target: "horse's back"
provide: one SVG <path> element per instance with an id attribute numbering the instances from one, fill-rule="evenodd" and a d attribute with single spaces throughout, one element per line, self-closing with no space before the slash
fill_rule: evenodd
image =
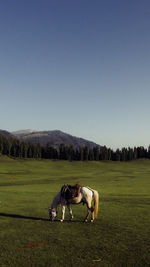
<path id="1" fill-rule="evenodd" d="M 72 186 L 68 184 L 65 184 L 61 189 L 61 196 L 67 200 L 78 197 L 80 191 L 81 185 L 79 184 L 75 184 L 77 185 Z"/>
<path id="2" fill-rule="evenodd" d="M 81 192 L 85 198 L 87 197 L 91 197 L 91 199 L 93 195 L 93 191 L 87 187 L 86 186 L 82 186 L 84 187 L 81 187 Z"/>

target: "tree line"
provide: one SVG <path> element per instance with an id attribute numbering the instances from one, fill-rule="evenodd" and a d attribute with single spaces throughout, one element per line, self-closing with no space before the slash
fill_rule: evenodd
<path id="1" fill-rule="evenodd" d="M 150 145 L 147 149 L 142 146 L 138 147 L 130 148 L 131 147 L 114 150 L 115 151 L 105 146 L 101 147 L 97 146 L 89 149 L 87 146 L 83 147 L 75 148 L 72 146 L 68 146 L 64 144 L 61 144 L 58 149 L 52 146 L 48 143 L 46 146 L 42 146 L 38 143 L 39 144 L 33 144 L 29 142 L 20 141 L 20 140 L 4 136 L 0 134 L 0 155 L 6 155 L 10 157 L 19 158 L 33 158 L 54 159 L 74 161 L 97 161 L 101 160 L 122 161 L 128 161 L 143 158 L 150 158 Z"/>

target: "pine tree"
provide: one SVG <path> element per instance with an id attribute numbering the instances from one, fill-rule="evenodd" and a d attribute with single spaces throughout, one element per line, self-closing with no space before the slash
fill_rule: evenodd
<path id="1" fill-rule="evenodd" d="M 134 147 L 133 154 L 133 158 L 134 160 L 137 159 L 137 149 L 138 148 Z"/>
<path id="2" fill-rule="evenodd" d="M 3 154 L 3 137 L 4 136 L 0 135 L 0 154 Z"/>
<path id="3" fill-rule="evenodd" d="M 108 160 L 112 160 L 112 151 L 109 147 L 108 152 Z"/>
<path id="4" fill-rule="evenodd" d="M 121 153 L 121 161 L 126 161 L 127 159 L 127 149 L 126 148 L 122 148 Z"/>
<path id="5" fill-rule="evenodd" d="M 84 160 L 84 156 L 83 147 L 80 147 L 79 150 L 79 160 L 83 161 Z"/>
<path id="6" fill-rule="evenodd" d="M 93 148 L 94 158 L 95 161 L 98 161 L 99 159 L 99 147 L 97 146 Z"/>
<path id="7" fill-rule="evenodd" d="M 129 161 L 133 160 L 133 158 L 134 152 L 133 154 L 133 149 L 129 147 L 128 150 L 128 159 Z"/>
<path id="8" fill-rule="evenodd" d="M 33 153 L 31 145 L 31 143 L 28 148 L 28 154 L 27 152 L 28 158 L 32 158 L 33 157 Z"/>
<path id="9" fill-rule="evenodd" d="M 94 160 L 94 154 L 93 149 L 89 149 L 88 159 L 92 161 Z"/>
<path id="10" fill-rule="evenodd" d="M 73 146 L 72 145 L 68 147 L 67 151 L 68 153 L 67 152 L 68 156 L 67 154 L 67 159 L 70 161 L 74 160 L 75 156 L 75 154 Z"/>
<path id="11" fill-rule="evenodd" d="M 150 146 L 149 144 L 147 155 L 148 158 L 150 158 Z"/>
<path id="12" fill-rule="evenodd" d="M 118 148 L 116 151 L 116 161 L 120 161 L 121 159 L 121 152 Z"/>

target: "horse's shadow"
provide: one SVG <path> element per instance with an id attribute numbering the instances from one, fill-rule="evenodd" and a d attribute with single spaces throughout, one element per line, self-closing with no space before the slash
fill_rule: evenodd
<path id="1" fill-rule="evenodd" d="M 49 221 L 49 219 L 39 217 L 35 217 L 27 216 L 16 214 L 2 213 L 0 213 L 0 217 L 7 217 L 21 219 L 37 220 L 45 221 Z"/>
<path id="2" fill-rule="evenodd" d="M 4 213 L 0 213 L 0 217 L 6 217 L 20 219 L 25 219 L 39 221 L 49 221 L 50 223 L 50 220 L 46 218 L 37 217 L 27 216 L 16 214 Z M 82 222 L 78 220 L 73 221 L 75 220 L 71 221 L 71 223 L 74 222 Z M 61 221 L 57 219 L 53 222 L 59 222 Z M 70 220 L 66 220 L 63 222 L 70 222 Z"/>

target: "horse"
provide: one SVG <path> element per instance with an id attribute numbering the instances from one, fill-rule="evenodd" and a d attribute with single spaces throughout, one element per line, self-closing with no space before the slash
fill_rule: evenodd
<path id="1" fill-rule="evenodd" d="M 86 204 L 87 208 L 87 213 L 84 222 L 88 221 L 89 214 L 91 213 L 91 220 L 89 221 L 93 222 L 95 218 L 96 218 L 98 213 L 99 197 L 99 193 L 95 190 L 87 186 L 81 186 L 77 184 L 76 186 L 64 185 L 61 189 L 59 193 L 55 196 L 51 204 L 48 209 L 49 213 L 49 217 L 50 221 L 54 221 L 57 216 L 57 208 L 60 204 L 62 207 L 62 215 L 60 221 L 61 222 L 63 222 L 65 217 L 65 208 L 67 205 L 69 212 L 71 222 L 74 217 L 71 208 L 71 204 L 77 204 L 81 203 Z M 94 209 L 92 206 L 92 200 L 94 200 Z"/>

